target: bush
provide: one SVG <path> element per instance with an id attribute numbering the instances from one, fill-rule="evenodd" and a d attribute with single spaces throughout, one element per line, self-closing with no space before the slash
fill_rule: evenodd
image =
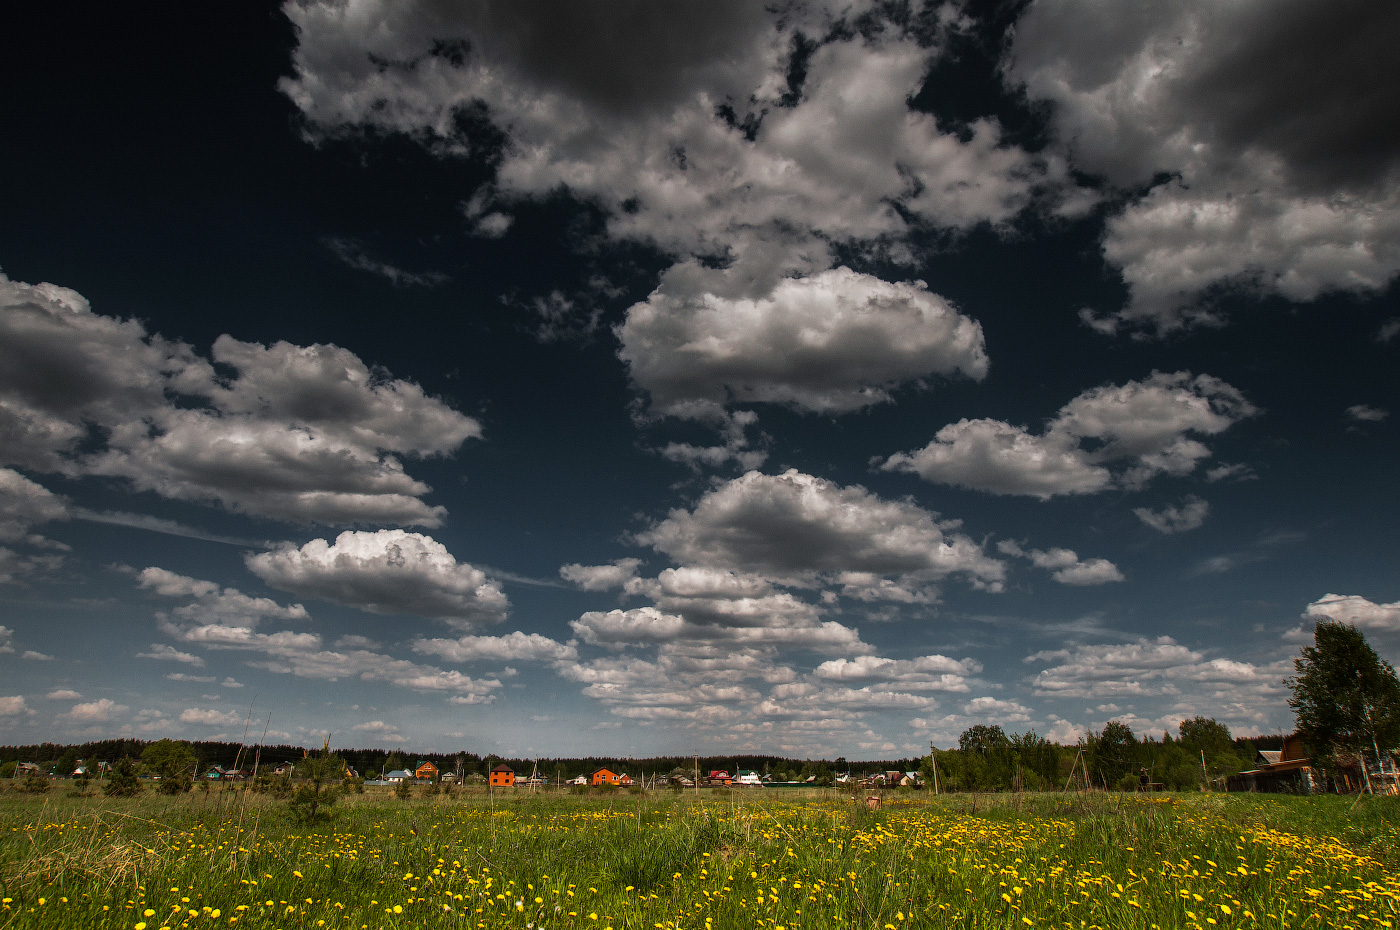
<path id="1" fill-rule="evenodd" d="M 40 775 L 31 774 L 20 784 L 20 790 L 29 793 L 45 793 L 51 788 L 51 781 L 47 778 Z"/>
<path id="2" fill-rule="evenodd" d="M 412 794 L 411 787 L 406 779 L 395 783 L 394 792 L 395 797 L 402 800 L 406 800 L 410 799 Z"/>
<path id="3" fill-rule="evenodd" d="M 104 795 L 115 797 L 128 797 L 138 795 L 144 788 L 135 773 L 135 768 L 131 759 L 123 758 L 113 768 L 104 789 Z"/>
<path id="4" fill-rule="evenodd" d="M 293 819 L 299 823 L 308 824 L 330 819 L 330 808 L 339 798 L 345 778 L 346 767 L 344 761 L 337 755 L 331 753 L 327 744 L 320 755 L 309 756 L 296 768 L 301 780 L 288 801 L 288 810 Z"/>
<path id="5" fill-rule="evenodd" d="M 193 779 L 188 773 L 181 772 L 163 777 L 159 784 L 159 790 L 163 794 L 172 796 L 189 792 L 193 787 Z"/>

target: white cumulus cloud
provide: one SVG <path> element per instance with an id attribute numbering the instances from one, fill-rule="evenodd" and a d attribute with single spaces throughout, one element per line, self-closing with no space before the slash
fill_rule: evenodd
<path id="1" fill-rule="evenodd" d="M 290 545 L 246 557 L 248 568 L 271 586 L 305 597 L 313 597 L 381 614 L 407 614 L 447 620 L 466 626 L 502 621 L 509 605 L 505 593 L 479 569 L 457 561 L 442 544 L 426 535 L 398 530 L 380 530 L 375 532 L 345 531 L 333 542 L 317 538 L 298 548 Z"/>

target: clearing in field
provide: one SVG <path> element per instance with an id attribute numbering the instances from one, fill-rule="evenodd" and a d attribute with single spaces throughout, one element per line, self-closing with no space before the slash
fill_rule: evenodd
<path id="1" fill-rule="evenodd" d="M 1038 795 L 959 796 L 893 795 L 875 813 L 830 792 L 802 797 L 735 791 L 695 797 L 617 794 L 601 797 L 511 793 L 402 801 L 369 795 L 344 800 L 331 821 L 300 827 L 271 799 L 238 791 L 126 800 L 0 797 L 0 930 L 95 928 L 102 930 L 472 928 L 769 928 L 773 930 L 838 927 L 896 930 L 923 927 L 1195 928 L 1400 927 L 1400 803 L 1390 798 L 1224 796 Z"/>

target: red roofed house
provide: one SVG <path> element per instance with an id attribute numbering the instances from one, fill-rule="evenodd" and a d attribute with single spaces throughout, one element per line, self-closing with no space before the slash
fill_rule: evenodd
<path id="1" fill-rule="evenodd" d="M 513 787 L 515 782 L 515 774 L 513 770 L 504 763 L 493 768 L 490 773 L 490 779 L 489 784 L 493 787 Z"/>

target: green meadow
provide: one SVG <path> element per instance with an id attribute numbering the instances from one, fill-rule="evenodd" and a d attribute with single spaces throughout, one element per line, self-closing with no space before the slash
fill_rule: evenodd
<path id="1" fill-rule="evenodd" d="M 0 929 L 166 930 L 198 928 L 588 928 L 847 928 L 966 927 L 1159 928 L 1392 928 L 1400 925 L 1400 799 L 1199 794 L 887 794 L 877 811 L 845 793 L 705 790 L 698 795 L 668 792 L 579 795 L 514 790 L 399 799 L 388 793 L 349 795 L 331 807 L 332 818 L 308 826 L 290 817 L 285 803 L 253 792 L 226 790 L 128 798 L 0 795 Z"/>

